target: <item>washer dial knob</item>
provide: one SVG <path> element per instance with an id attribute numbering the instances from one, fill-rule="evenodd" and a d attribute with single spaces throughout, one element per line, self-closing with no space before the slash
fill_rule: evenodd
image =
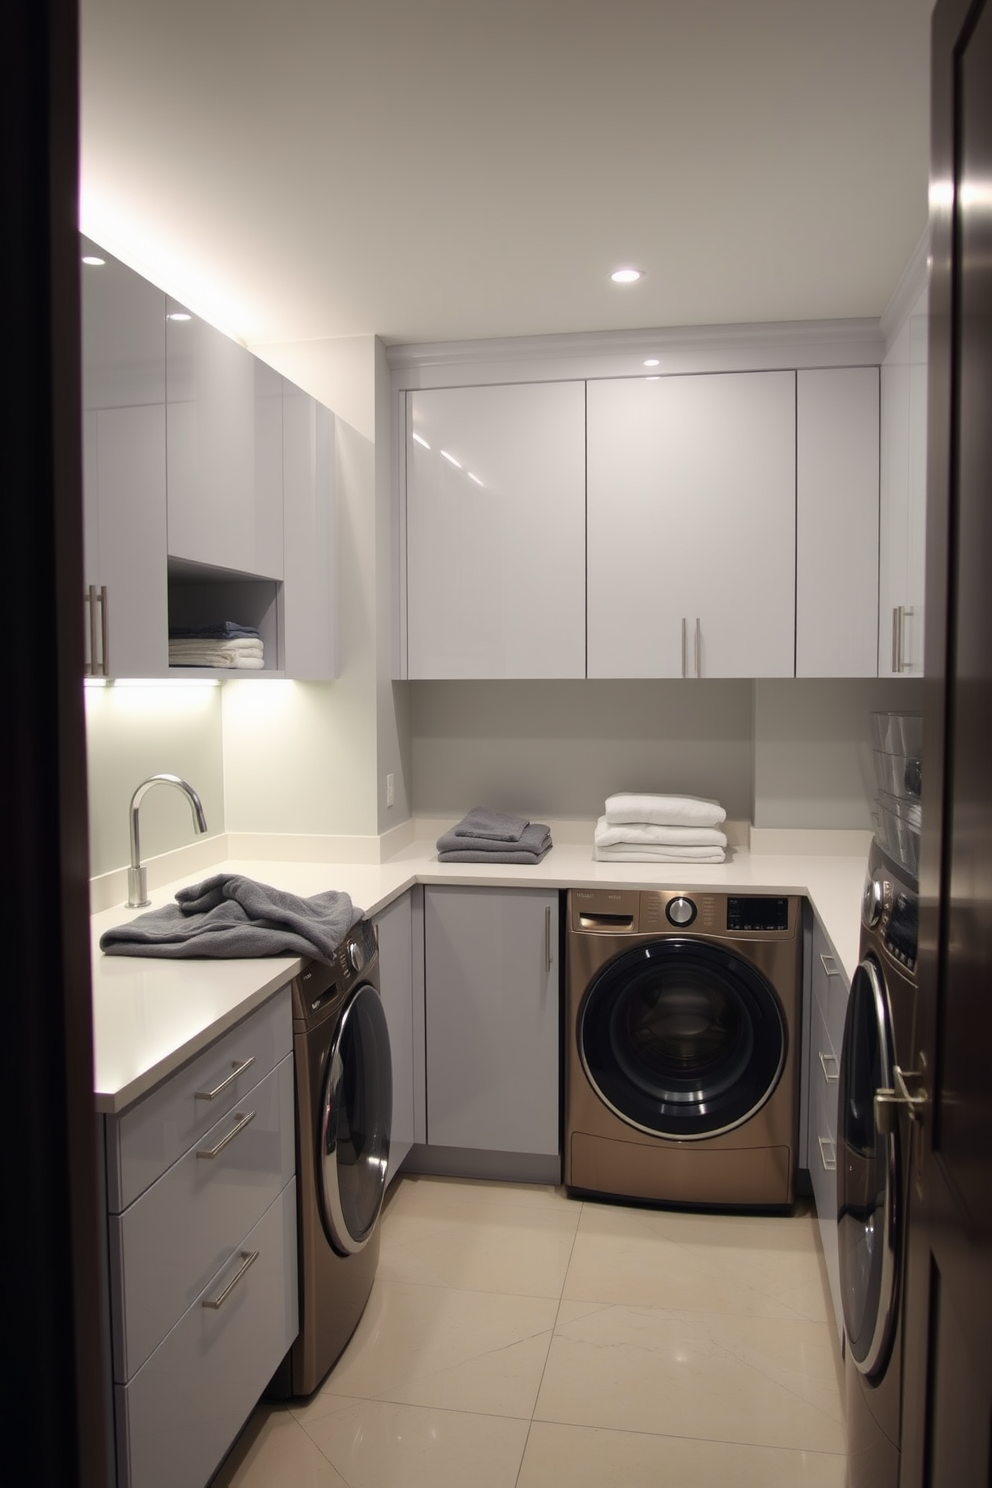
<path id="1" fill-rule="evenodd" d="M 666 907 L 666 916 L 671 924 L 681 927 L 689 926 L 695 918 L 697 913 L 696 904 L 686 896 L 679 896 L 669 901 Z"/>
<path id="2" fill-rule="evenodd" d="M 348 942 L 346 953 L 349 964 L 356 974 L 361 972 L 365 965 L 365 956 L 362 948 L 357 941 L 352 940 Z"/>
<path id="3" fill-rule="evenodd" d="M 878 925 L 882 915 L 885 903 L 885 888 L 884 879 L 877 873 L 871 873 L 866 877 L 862 899 L 862 921 L 865 927 L 871 929 Z"/>

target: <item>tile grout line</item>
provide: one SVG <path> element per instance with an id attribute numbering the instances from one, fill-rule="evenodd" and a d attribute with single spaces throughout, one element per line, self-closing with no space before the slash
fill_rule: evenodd
<path id="1" fill-rule="evenodd" d="M 543 1384 L 559 1318 L 565 1288 L 585 1207 L 584 1201 L 579 1201 L 579 1217 L 575 1228 L 563 1277 L 562 1284 L 551 1329 L 551 1336 L 548 1351 L 535 1394 L 533 1406 L 524 1441 L 520 1462 L 514 1484 L 514 1488 L 519 1488 L 520 1479 L 534 1421 L 534 1415 Z"/>

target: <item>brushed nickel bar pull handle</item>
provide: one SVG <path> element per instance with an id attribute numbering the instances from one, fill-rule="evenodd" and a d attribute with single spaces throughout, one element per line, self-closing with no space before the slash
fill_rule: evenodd
<path id="1" fill-rule="evenodd" d="M 826 1083 L 837 1083 L 839 1080 L 839 1062 L 836 1056 L 832 1053 L 826 1053 L 819 1051 L 818 1056 Z M 827 1068 L 829 1062 L 832 1066 L 832 1072 Z"/>
<path id="2" fill-rule="evenodd" d="M 108 605 L 108 591 L 107 586 L 102 586 L 100 592 L 101 628 L 101 674 L 105 677 L 110 677 L 109 656 L 109 628 Z"/>
<path id="3" fill-rule="evenodd" d="M 203 1299 L 202 1307 L 214 1310 L 219 1309 L 224 1303 L 234 1288 L 241 1280 L 249 1269 L 259 1257 L 260 1251 L 241 1251 L 239 1254 L 242 1264 L 220 1295 L 213 1299 Z"/>
<path id="4" fill-rule="evenodd" d="M 545 946 L 546 974 L 550 974 L 552 966 L 551 931 L 551 905 L 545 906 Z"/>
<path id="5" fill-rule="evenodd" d="M 695 673 L 696 678 L 701 678 L 701 634 L 699 617 L 695 621 L 694 653 Z"/>
<path id="6" fill-rule="evenodd" d="M 836 1148 L 833 1140 L 822 1137 L 817 1138 L 820 1151 L 821 1161 L 824 1170 L 830 1172 L 836 1170 Z M 828 1148 L 830 1152 L 830 1157 L 826 1156 Z"/>
<path id="7" fill-rule="evenodd" d="M 687 674 L 687 622 L 684 616 L 681 621 L 681 675 L 684 680 Z"/>
<path id="8" fill-rule="evenodd" d="M 892 614 L 891 670 L 895 674 L 899 669 L 898 663 L 899 641 L 899 612 L 898 607 L 893 607 Z"/>
<path id="9" fill-rule="evenodd" d="M 99 664 L 97 660 L 97 632 L 95 608 L 96 600 L 96 589 L 94 585 L 90 585 L 84 597 L 84 603 L 88 604 L 89 634 L 89 661 L 86 669 L 87 675 L 95 676 L 99 674 Z"/>
<path id="10" fill-rule="evenodd" d="M 832 954 L 826 953 L 820 953 L 820 958 L 825 974 L 829 977 L 840 976 L 840 970 L 837 964 L 836 959 Z M 832 968 L 827 964 L 828 962 L 832 963 Z"/>
<path id="11" fill-rule="evenodd" d="M 255 1119 L 256 1112 L 252 1111 L 238 1118 L 236 1124 L 218 1144 L 211 1149 L 199 1149 L 196 1154 L 197 1158 L 207 1159 L 211 1160 L 217 1157 L 232 1140 Z"/>
<path id="12" fill-rule="evenodd" d="M 240 1063 L 234 1062 L 231 1073 L 219 1084 L 213 1090 L 195 1092 L 194 1099 L 212 1101 L 220 1095 L 244 1072 L 254 1063 L 255 1056 L 251 1056 L 246 1060 Z"/>

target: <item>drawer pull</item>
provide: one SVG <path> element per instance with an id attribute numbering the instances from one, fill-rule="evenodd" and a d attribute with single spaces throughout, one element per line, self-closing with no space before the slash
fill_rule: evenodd
<path id="1" fill-rule="evenodd" d="M 550 974 L 553 962 L 552 952 L 551 919 L 552 913 L 550 904 L 545 907 L 545 976 Z"/>
<path id="2" fill-rule="evenodd" d="M 221 1140 L 213 1149 L 199 1149 L 196 1154 L 198 1158 L 209 1159 L 215 1159 L 231 1141 L 246 1127 L 254 1120 L 257 1113 L 252 1111 L 238 1118 L 236 1125 Z"/>
<path id="3" fill-rule="evenodd" d="M 829 1138 L 817 1137 L 822 1165 L 825 1171 L 831 1172 L 836 1170 L 835 1142 Z"/>
<path id="4" fill-rule="evenodd" d="M 231 1072 L 225 1079 L 212 1090 L 195 1092 L 194 1099 L 212 1101 L 222 1094 L 231 1084 L 255 1062 L 255 1055 L 240 1063 L 235 1062 Z"/>
<path id="5" fill-rule="evenodd" d="M 202 1307 L 215 1310 L 220 1308 L 235 1287 L 239 1283 L 253 1263 L 258 1259 L 260 1251 L 241 1251 L 239 1255 L 242 1262 L 241 1266 L 219 1295 L 215 1298 L 203 1300 Z"/>
<path id="6" fill-rule="evenodd" d="M 819 1051 L 818 1056 L 826 1083 L 835 1083 L 839 1081 L 839 1061 L 833 1053 L 826 1053 Z M 831 1068 L 827 1069 L 829 1064 Z"/>
<path id="7" fill-rule="evenodd" d="M 836 958 L 831 954 L 820 953 L 820 958 L 825 974 L 829 977 L 840 976 L 840 970 L 836 962 Z"/>

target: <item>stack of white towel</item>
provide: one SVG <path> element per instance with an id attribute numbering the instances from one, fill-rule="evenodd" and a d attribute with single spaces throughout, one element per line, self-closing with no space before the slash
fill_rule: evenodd
<path id="1" fill-rule="evenodd" d="M 169 633 L 169 665 L 259 670 L 264 668 L 264 648 L 258 630 L 229 620 L 214 624 L 195 627 L 173 627 Z"/>
<path id="2" fill-rule="evenodd" d="M 599 818 L 594 835 L 594 859 L 605 861 L 639 861 L 705 863 L 725 862 L 727 837 L 719 828 L 727 813 L 717 802 L 693 797 L 620 793 L 609 797 L 605 804 L 605 814 Z"/>

